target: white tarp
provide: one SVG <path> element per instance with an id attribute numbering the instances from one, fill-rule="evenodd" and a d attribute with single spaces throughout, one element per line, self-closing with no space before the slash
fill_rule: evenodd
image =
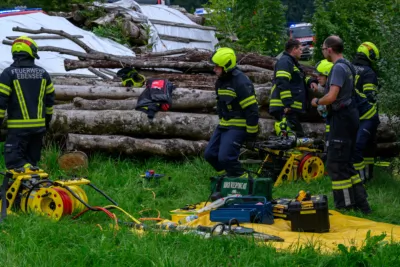
<path id="1" fill-rule="evenodd" d="M 116 2 L 103 4 L 101 3 L 95 3 L 110 10 L 114 10 L 123 13 L 128 14 L 132 17 L 141 19 L 145 21 L 150 25 L 151 35 L 149 42 L 153 44 L 152 49 L 153 52 L 159 52 L 169 50 L 184 48 L 192 48 L 203 49 L 213 51 L 215 46 L 218 42 L 214 30 L 190 28 L 178 26 L 164 25 L 157 23 L 151 21 L 154 20 L 159 20 L 163 21 L 193 25 L 197 25 L 181 12 L 165 5 L 139 5 L 133 0 L 121 0 Z M 192 39 L 201 41 L 192 41 L 188 42 L 164 40 L 160 38 L 159 34 Z"/>
<path id="2" fill-rule="evenodd" d="M 12 16 L 0 17 L 0 40 L 7 40 L 6 37 L 10 36 L 31 35 L 26 33 L 15 32 L 11 29 L 16 26 L 36 30 L 42 27 L 57 30 L 62 30 L 72 35 L 81 35 L 85 38 L 79 38 L 83 41 L 90 47 L 98 51 L 118 55 L 135 56 L 134 52 L 128 48 L 109 39 L 96 36 L 93 32 L 86 31 L 75 26 L 66 19 L 61 17 L 51 16 L 41 13 L 32 13 L 34 14 L 16 15 Z M 88 69 L 80 69 L 72 71 L 65 71 L 64 66 L 64 59 L 78 59 L 77 57 L 68 55 L 63 55 L 56 52 L 43 52 L 39 51 L 40 60 L 36 60 L 37 65 L 43 67 L 50 73 L 70 73 L 89 74 L 94 75 Z M 71 40 L 65 39 L 52 40 L 36 40 L 38 46 L 53 46 L 82 52 L 86 52 Z M 0 71 L 7 67 L 13 62 L 11 52 L 11 46 L 0 44 Z"/>

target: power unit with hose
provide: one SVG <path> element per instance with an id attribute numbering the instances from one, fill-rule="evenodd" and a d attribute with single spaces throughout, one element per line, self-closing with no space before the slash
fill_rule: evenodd
<path id="1" fill-rule="evenodd" d="M 256 152 L 261 159 L 256 161 L 252 160 L 242 160 L 242 163 L 259 163 L 259 166 L 255 173 L 257 177 L 271 177 L 274 181 L 274 186 L 278 186 L 284 181 L 291 181 L 299 179 L 303 179 L 308 182 L 323 177 L 325 172 L 324 163 L 320 156 L 323 152 L 324 141 L 319 139 L 307 138 L 298 138 L 295 136 L 274 136 L 265 141 L 255 143 L 253 147 L 242 146 L 247 150 Z"/>
<path id="2" fill-rule="evenodd" d="M 49 179 L 49 175 L 41 169 L 34 167 L 24 168 L 9 170 L 5 173 L 1 173 L 4 177 L 1 189 L 1 203 L 0 203 L 2 218 L 9 214 L 20 211 L 27 213 L 34 212 L 41 215 L 49 217 L 55 220 L 59 220 L 63 217 L 84 211 L 85 209 L 96 211 L 102 210 L 102 208 L 89 205 L 88 198 L 83 186 L 92 188 L 111 202 L 113 207 L 117 207 L 119 205 L 103 192 L 91 183 L 91 181 L 82 177 L 75 177 L 65 178 L 53 181 Z"/>

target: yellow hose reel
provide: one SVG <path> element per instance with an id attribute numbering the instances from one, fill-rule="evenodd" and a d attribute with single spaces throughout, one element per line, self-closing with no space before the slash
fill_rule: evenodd
<path id="1" fill-rule="evenodd" d="M 306 182 L 323 177 L 325 168 L 324 169 L 324 164 L 320 157 L 316 156 L 312 154 L 306 154 L 301 160 L 298 166 L 298 176 L 303 178 Z"/>
<path id="2" fill-rule="evenodd" d="M 12 170 L 8 171 L 4 174 L 4 178 L 8 187 L 4 195 L 1 196 L 0 209 L 4 202 L 8 214 L 19 209 L 25 213 L 32 212 L 58 220 L 65 216 L 71 215 L 82 211 L 86 208 L 92 210 L 98 210 L 88 205 L 88 198 L 85 192 L 81 186 L 84 185 L 91 187 L 101 194 L 116 206 L 119 205 L 99 189 L 92 185 L 90 181 L 84 178 L 76 177 L 67 178 L 54 181 L 48 180 L 48 174 L 42 170 L 37 168 L 31 169 L 27 168 L 19 171 Z"/>
<path id="3" fill-rule="evenodd" d="M 66 189 L 62 187 L 56 186 L 51 187 L 44 187 L 34 191 L 31 193 L 28 199 L 28 203 L 26 203 L 28 194 L 26 190 L 21 198 L 20 207 L 22 211 L 27 212 L 25 208 L 26 206 L 28 211 L 33 211 L 41 215 L 50 217 L 57 220 L 66 215 L 70 215 L 74 213 L 82 211 L 85 207 L 81 202 L 77 199 Z M 86 194 L 84 190 L 78 186 L 69 186 L 70 189 L 84 201 L 87 203 L 88 199 Z"/>

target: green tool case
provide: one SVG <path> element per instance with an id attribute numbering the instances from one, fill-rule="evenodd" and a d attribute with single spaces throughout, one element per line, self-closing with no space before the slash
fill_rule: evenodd
<path id="1" fill-rule="evenodd" d="M 221 195 L 221 197 L 229 196 L 230 195 L 239 194 L 244 196 L 248 195 L 257 196 L 263 196 L 268 200 L 272 200 L 272 189 L 274 184 L 273 179 L 269 178 L 242 178 L 220 177 L 211 177 L 211 191 L 214 193 L 219 192 Z"/>

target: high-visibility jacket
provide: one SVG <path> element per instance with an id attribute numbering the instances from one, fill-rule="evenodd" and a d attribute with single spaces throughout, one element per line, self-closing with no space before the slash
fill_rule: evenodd
<path id="1" fill-rule="evenodd" d="M 378 79 L 376 74 L 374 70 L 372 69 L 368 60 L 360 58 L 356 58 L 353 62 L 353 65 L 356 71 L 355 86 L 356 84 L 357 93 L 359 96 L 358 107 L 360 116 L 360 120 L 364 120 L 372 118 L 376 114 L 378 113 L 377 101 L 378 85 Z"/>
<path id="2" fill-rule="evenodd" d="M 23 58 L 18 58 L 10 67 L 6 68 L 0 76 L 0 120 L 3 120 L 7 110 L 7 125 L 8 129 L 12 129 L 25 131 L 45 129 L 47 119 L 48 123 L 53 113 L 54 95 L 54 88 L 49 74 L 42 68 L 35 65 L 33 59 Z"/>
<path id="3" fill-rule="evenodd" d="M 254 86 L 248 77 L 241 71 L 237 68 L 234 68 L 223 76 L 218 78 L 215 88 L 217 96 L 217 112 L 220 118 L 219 127 L 236 128 L 246 129 L 247 133 L 256 135 L 259 129 L 258 124 L 259 117 L 258 108 L 258 104 L 256 98 Z"/>
<path id="4" fill-rule="evenodd" d="M 284 52 L 282 56 L 275 65 L 274 70 L 274 78 L 270 96 L 269 112 L 281 111 L 285 108 L 290 108 L 294 111 L 304 113 L 306 109 L 308 94 L 307 90 L 308 84 L 312 82 L 306 76 L 300 65 L 296 59 L 286 52 Z"/>

